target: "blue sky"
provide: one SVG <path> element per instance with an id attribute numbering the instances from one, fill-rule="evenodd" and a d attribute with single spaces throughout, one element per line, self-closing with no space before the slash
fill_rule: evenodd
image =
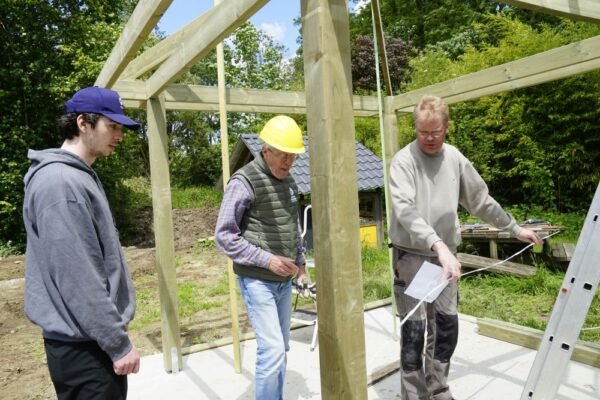
<path id="1" fill-rule="evenodd" d="M 268 34 L 274 39 L 285 46 L 287 50 L 286 57 L 293 57 L 297 48 L 296 39 L 299 35 L 299 27 L 293 26 L 293 19 L 300 17 L 300 0 L 271 0 L 251 18 L 251 22 L 256 26 Z M 214 1 L 208 0 L 174 0 L 161 19 L 158 24 L 159 29 L 169 34 L 174 33 L 210 8 L 214 6 Z"/>
<path id="2" fill-rule="evenodd" d="M 251 22 L 256 26 L 268 34 L 275 40 L 285 46 L 287 50 L 285 57 L 294 57 L 298 45 L 295 41 L 299 35 L 300 26 L 293 26 L 293 20 L 300 17 L 300 0 L 271 0 L 251 18 Z M 169 34 L 174 33 L 210 8 L 214 6 L 214 0 L 174 0 L 158 23 L 159 29 Z M 349 2 L 349 8 L 355 8 L 354 2 Z M 357 3 L 366 3 L 366 0 L 362 0 Z"/>

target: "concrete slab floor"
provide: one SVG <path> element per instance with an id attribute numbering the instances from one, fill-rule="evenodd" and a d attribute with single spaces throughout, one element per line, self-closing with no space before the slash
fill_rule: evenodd
<path id="1" fill-rule="evenodd" d="M 254 399 L 253 381 L 256 344 L 255 339 L 241 342 L 242 373 L 236 375 L 233 365 L 233 346 L 229 345 L 184 356 L 182 372 L 171 374 L 164 372 L 162 353 L 142 358 L 140 373 L 129 377 L 129 399 L 136 400 L 172 399 L 181 400 L 233 400 Z M 476 319 L 460 314 L 459 343 L 452 361 L 449 382 L 454 397 L 459 400 L 506 400 L 519 399 L 535 356 L 536 351 L 477 334 Z M 305 327 L 292 331 L 284 396 L 285 400 L 321 399 L 318 344 L 314 352 L 309 351 L 314 327 Z M 390 305 L 365 312 L 365 333 L 367 374 L 372 375 L 397 363 L 399 358 L 399 343 L 393 337 L 393 319 Z M 576 362 L 571 360 L 556 397 L 559 400 L 600 400 L 600 369 Z M 397 371 L 368 387 L 368 398 L 375 400 L 399 400 L 399 375 Z"/>

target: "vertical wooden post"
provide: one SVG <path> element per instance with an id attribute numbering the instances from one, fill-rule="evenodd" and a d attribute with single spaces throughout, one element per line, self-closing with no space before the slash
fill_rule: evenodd
<path id="1" fill-rule="evenodd" d="M 159 283 L 159 290 L 161 309 L 161 325 L 163 356 L 164 367 L 166 371 L 173 371 L 171 356 L 172 349 L 176 348 L 178 367 L 175 369 L 180 370 L 182 365 L 181 352 L 180 331 L 178 313 L 177 286 L 176 280 L 172 213 L 171 192 L 168 157 L 168 140 L 166 132 L 166 110 L 163 96 L 159 98 L 150 98 L 147 103 L 149 152 L 151 176 L 155 239 L 156 258 Z"/>
<path id="2" fill-rule="evenodd" d="M 397 117 L 392 105 L 394 98 L 390 96 L 383 99 L 382 114 L 380 118 L 384 121 L 380 122 L 382 125 L 382 135 L 381 139 L 384 174 L 385 200 L 386 219 L 388 228 L 391 226 L 392 208 L 391 196 L 389 190 L 389 171 L 392 158 L 399 149 L 397 121 Z M 390 278 L 392 306 L 393 330 L 394 332 L 392 336 L 394 340 L 399 340 L 399 334 L 397 324 L 397 307 L 393 284 L 394 280 L 394 267 L 393 250 L 391 247 L 388 252 L 390 263 Z"/>
<path id="3" fill-rule="evenodd" d="M 385 38 L 382 23 L 379 0 L 372 0 L 371 3 L 372 14 L 374 29 L 376 48 L 380 50 L 380 57 L 386 91 L 386 95 L 391 96 L 393 95 L 393 91 L 389 71 L 387 56 L 385 46 Z"/>
<path id="4" fill-rule="evenodd" d="M 489 240 L 489 244 L 490 258 L 497 259 L 498 259 L 498 250 L 497 243 L 496 239 L 490 238 Z"/>
<path id="5" fill-rule="evenodd" d="M 358 195 L 352 99 L 348 10 L 346 0 L 302 0 L 303 42 L 308 129 L 310 146 L 310 162 L 314 231 L 314 249 L 319 297 L 318 320 L 321 384 L 321 398 L 326 399 L 367 399 L 363 298 L 362 289 L 361 253 L 358 211 Z"/>
<path id="6" fill-rule="evenodd" d="M 385 171 L 385 183 L 386 187 L 389 185 L 388 176 L 389 168 L 393 157 L 399 149 L 398 134 L 398 122 L 396 114 L 393 108 L 393 97 L 384 97 L 383 124 L 384 134 L 382 138 L 383 152 L 383 159 Z M 386 211 L 390 211 L 388 209 L 390 204 L 389 191 L 386 191 Z M 388 218 L 392 214 L 388 213 Z"/>
<path id="7" fill-rule="evenodd" d="M 377 190 L 373 197 L 373 214 L 376 222 L 377 232 L 377 247 L 379 248 L 383 245 L 384 235 L 383 211 L 382 207 L 383 203 L 383 198 L 381 194 L 381 190 Z"/>
<path id="8" fill-rule="evenodd" d="M 223 186 L 224 188 L 230 178 L 228 133 L 225 88 L 224 65 L 224 54 L 223 45 L 221 41 L 216 47 L 217 53 L 218 81 L 219 107 L 219 111 L 221 138 L 222 172 Z M 233 344 L 234 360 L 234 369 L 236 373 L 241 373 L 241 361 L 239 331 L 239 321 L 237 304 L 236 281 L 236 277 L 233 270 L 233 262 L 229 257 L 227 261 L 229 296 L 230 300 L 230 310 L 232 325 L 231 331 Z M 223 0 L 215 0 L 215 5 L 219 4 Z"/>

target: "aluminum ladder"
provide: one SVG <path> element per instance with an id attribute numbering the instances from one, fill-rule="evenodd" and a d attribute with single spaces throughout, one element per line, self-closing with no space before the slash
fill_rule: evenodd
<path id="1" fill-rule="evenodd" d="M 595 294 L 600 280 L 600 184 L 599 184 L 587 215 L 572 258 L 566 273 L 541 343 L 522 393 L 521 400 L 545 400 L 554 399 L 559 387 Z"/>

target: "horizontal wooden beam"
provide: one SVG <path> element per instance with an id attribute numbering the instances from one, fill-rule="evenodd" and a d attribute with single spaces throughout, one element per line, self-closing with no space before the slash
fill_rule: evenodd
<path id="1" fill-rule="evenodd" d="M 502 321 L 485 318 L 478 318 L 477 321 L 479 330 L 479 334 L 500 340 L 536 350 L 539 348 L 544 332 L 535 329 L 514 324 Z M 592 342 L 585 342 L 577 341 L 572 354 L 571 359 L 598 368 L 600 367 L 600 344 Z"/>
<path id="2" fill-rule="evenodd" d="M 600 36 L 591 38 L 534 55 L 463 76 L 402 94 L 394 97 L 392 103 L 392 107 L 399 112 L 410 112 L 424 94 L 434 94 L 443 98 L 450 104 L 475 99 L 486 96 L 539 84 L 594 70 L 600 68 Z"/>
<path id="3" fill-rule="evenodd" d="M 226 94 L 227 111 L 237 112 L 277 113 L 306 114 L 306 101 L 304 93 L 300 92 L 283 91 L 256 89 L 243 89 L 227 88 Z M 192 85 L 171 84 L 165 88 L 164 93 L 167 110 L 190 111 L 218 111 L 219 104 L 218 91 L 217 87 Z M 145 108 L 146 95 L 144 83 L 140 81 L 118 81 L 113 88 L 120 94 L 126 108 Z M 378 112 L 378 103 L 376 97 L 368 96 L 353 96 L 354 116 L 376 116 Z"/>
<path id="4" fill-rule="evenodd" d="M 133 58 L 135 54 L 141 47 L 141 46 L 173 0 L 141 0 L 137 5 L 122 32 L 119 38 L 96 80 L 95 85 L 105 87 L 111 87 Z"/>
<path id="5" fill-rule="evenodd" d="M 153 97 L 162 91 L 169 83 L 173 82 L 193 64 L 204 57 L 208 52 L 215 48 L 217 44 L 225 39 L 229 34 L 246 21 L 270 0 L 226 0 L 206 11 L 206 23 L 195 34 L 178 43 L 173 53 L 153 74 L 146 82 L 146 91 L 149 98 Z"/>
<path id="6" fill-rule="evenodd" d="M 600 22 L 600 2 L 597 0 L 514 0 L 501 0 L 501 2 L 516 6 L 522 8 L 576 20 L 598 23 Z"/>

